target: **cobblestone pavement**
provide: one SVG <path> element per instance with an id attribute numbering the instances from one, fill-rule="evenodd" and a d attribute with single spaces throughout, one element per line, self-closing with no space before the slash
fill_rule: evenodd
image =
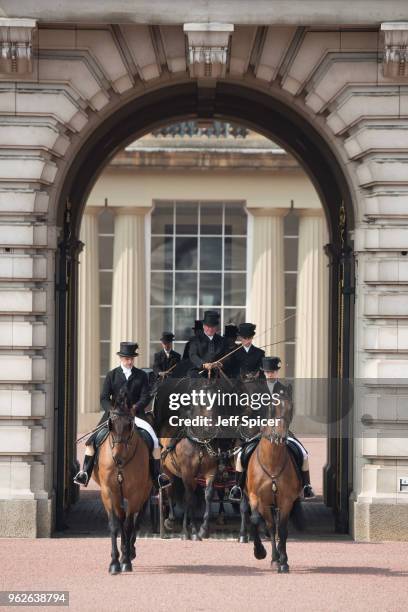
<path id="1" fill-rule="evenodd" d="M 341 612 L 345 610 L 394 612 L 407 610 L 408 586 L 408 566 L 407 543 L 387 543 L 381 544 L 355 543 L 349 540 L 292 541 L 287 544 L 291 572 L 287 575 L 279 575 L 269 565 L 270 547 L 267 543 L 268 558 L 258 562 L 252 555 L 252 544 L 240 544 L 230 541 L 185 542 L 180 540 L 140 539 L 137 544 L 137 556 L 132 573 L 110 576 L 107 571 L 110 558 L 110 542 L 108 538 L 53 538 L 55 539 L 19 540 L 5 539 L 1 541 L 2 555 L 0 581 L 0 589 L 68 590 L 70 594 L 70 609 L 83 612 L 91 611 L 124 612 L 131 611 L 174 610 L 178 612 L 215 612 L 229 610 L 236 612 L 307 611 Z"/>

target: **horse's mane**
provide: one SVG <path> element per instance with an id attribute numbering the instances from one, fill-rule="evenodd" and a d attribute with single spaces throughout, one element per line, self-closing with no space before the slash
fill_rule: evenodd
<path id="1" fill-rule="evenodd" d="M 114 410 L 121 413 L 128 414 L 131 412 L 131 407 L 129 395 L 128 390 L 126 385 L 123 385 L 118 394 L 115 400 Z"/>

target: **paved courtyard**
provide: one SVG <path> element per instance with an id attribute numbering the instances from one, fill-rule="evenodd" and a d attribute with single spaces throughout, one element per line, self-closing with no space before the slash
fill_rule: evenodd
<path id="1" fill-rule="evenodd" d="M 403 543 L 355 543 L 347 539 L 334 539 L 330 541 L 291 541 L 288 546 L 289 561 L 292 573 L 280 576 L 269 568 L 269 544 L 267 560 L 258 561 L 253 558 L 251 544 L 240 544 L 230 541 L 183 542 L 179 540 L 140 539 L 133 573 L 111 577 L 107 572 L 110 556 L 110 543 L 108 538 L 55 538 L 40 540 L 18 540 L 6 539 L 1 541 L 2 555 L 0 582 L 0 589 L 57 589 L 70 591 L 70 610 L 123 612 L 127 611 L 176 610 L 180 612 L 252 611 L 291 610 L 337 611 L 352 610 L 371 611 L 402 611 L 407 609 L 408 587 L 408 546 Z"/>

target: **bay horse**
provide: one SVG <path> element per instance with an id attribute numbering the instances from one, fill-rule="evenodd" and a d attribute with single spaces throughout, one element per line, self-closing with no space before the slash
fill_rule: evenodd
<path id="1" fill-rule="evenodd" d="M 156 430 L 160 432 L 160 440 L 163 447 L 162 461 L 165 472 L 171 479 L 177 478 L 181 479 L 184 486 L 184 512 L 181 539 L 201 540 L 209 537 L 209 527 L 211 506 L 217 474 L 224 470 L 226 464 L 229 460 L 221 440 L 217 440 L 218 430 L 214 425 L 180 428 L 177 432 L 169 423 L 169 417 L 175 414 L 169 411 L 165 395 L 156 405 L 159 410 L 155 416 Z M 211 392 L 215 392 L 222 388 L 222 380 L 214 378 L 210 380 L 201 378 L 191 379 L 184 378 L 174 382 L 174 388 L 180 392 L 187 393 L 193 389 L 203 389 Z M 195 517 L 195 509 L 196 491 L 200 481 L 205 481 L 205 509 L 201 526 L 197 528 Z M 183 416 L 193 418 L 211 415 L 215 424 L 219 407 L 216 403 L 209 414 L 205 402 L 198 405 L 186 407 Z M 167 494 L 170 510 L 165 525 L 168 530 L 172 530 L 174 522 L 173 499 L 173 491 L 168 489 Z M 172 448 L 168 449 L 169 441 L 176 438 L 179 442 Z"/>
<path id="2" fill-rule="evenodd" d="M 109 571 L 111 575 L 132 571 L 132 561 L 136 556 L 135 544 L 138 518 L 149 496 L 152 485 L 149 472 L 149 451 L 145 442 L 139 434 L 134 425 L 134 416 L 126 389 L 122 389 L 118 395 L 114 406 L 109 415 L 109 433 L 99 448 L 97 461 L 93 473 L 94 479 L 100 487 L 102 501 L 108 516 L 112 545 Z M 118 534 L 121 538 L 121 553 L 120 560 L 117 544 Z"/>
<path id="3" fill-rule="evenodd" d="M 271 567 L 276 564 L 278 573 L 288 573 L 289 569 L 286 545 L 288 534 L 288 522 L 291 514 L 297 514 L 301 513 L 300 499 L 302 488 L 302 483 L 295 465 L 293 457 L 287 444 L 288 431 L 293 414 L 293 406 L 290 392 L 281 392 L 279 404 L 275 406 L 270 405 L 268 409 L 268 418 L 274 419 L 274 423 L 261 428 L 261 436 L 258 446 L 251 456 L 248 465 L 246 489 L 251 510 L 250 524 L 254 545 L 254 557 L 262 560 L 267 554 L 260 537 L 259 528 L 263 518 L 270 534 L 272 549 Z"/>

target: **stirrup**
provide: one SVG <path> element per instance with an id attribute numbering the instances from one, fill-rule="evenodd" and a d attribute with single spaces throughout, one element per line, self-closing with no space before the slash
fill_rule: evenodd
<path id="1" fill-rule="evenodd" d="M 242 490 L 240 486 L 238 485 L 234 485 L 231 489 L 229 495 L 229 500 L 234 501 L 241 501 L 242 499 Z M 235 497 L 235 493 L 239 494 L 239 496 Z"/>
<path id="2" fill-rule="evenodd" d="M 73 480 L 74 483 L 80 485 L 87 486 L 89 482 L 89 477 L 86 471 L 82 470 L 80 470 L 76 475 Z M 85 477 L 85 482 L 83 481 L 83 477 Z"/>

